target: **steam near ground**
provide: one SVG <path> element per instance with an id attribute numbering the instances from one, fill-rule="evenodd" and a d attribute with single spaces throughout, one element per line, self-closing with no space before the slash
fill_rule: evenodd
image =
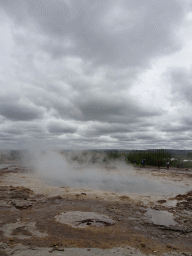
<path id="1" fill-rule="evenodd" d="M 172 193 L 180 193 L 185 192 L 186 189 L 180 187 L 176 184 L 166 184 L 159 180 L 153 180 L 138 174 L 131 165 L 127 164 L 124 159 L 117 161 L 110 160 L 105 158 L 103 153 L 96 153 L 75 152 L 73 151 L 62 154 L 56 151 L 32 150 L 24 158 L 24 163 L 28 165 L 34 172 L 44 178 L 46 182 L 52 185 L 75 188 L 94 189 L 108 191 L 131 193 L 148 194 L 159 194 L 164 195 Z"/>
<path id="2" fill-rule="evenodd" d="M 95 157 L 91 154 L 87 155 L 83 155 L 79 152 L 71 152 L 65 155 L 65 156 L 55 151 L 49 151 L 47 152 L 30 152 L 30 158 L 28 154 L 27 164 L 34 172 L 43 177 L 53 184 L 67 187 L 109 190 L 114 189 L 118 190 L 114 186 L 114 182 L 118 184 L 125 182 L 125 172 L 133 173 L 132 166 L 127 164 L 120 161 L 111 161 L 106 164 L 103 163 L 103 157 L 97 155 L 97 163 L 95 163 Z M 26 165 L 26 159 L 24 159 L 25 163 Z"/>

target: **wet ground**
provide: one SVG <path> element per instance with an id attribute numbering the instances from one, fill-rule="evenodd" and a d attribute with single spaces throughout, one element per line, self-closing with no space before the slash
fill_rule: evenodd
<path id="1" fill-rule="evenodd" d="M 18 249 L 14 251 L 14 248 L 23 248 L 25 245 L 29 251 L 35 248 L 47 248 L 49 252 L 61 252 L 65 251 L 69 248 L 103 249 L 107 250 L 118 247 L 123 248 L 136 248 L 145 255 L 151 254 L 156 255 L 162 255 L 165 253 L 177 253 L 177 255 L 192 255 L 192 190 L 191 183 L 192 170 L 169 169 L 171 170 L 153 168 L 137 169 L 134 171 L 142 177 L 155 178 L 158 184 L 162 178 L 165 183 L 174 185 L 174 182 L 180 182 L 178 186 L 179 193 L 182 186 L 188 192 L 176 194 L 177 190 L 159 196 L 149 195 L 142 196 L 142 194 L 115 193 L 104 191 L 94 191 L 83 189 L 74 189 L 66 187 L 50 187 L 34 176 L 31 176 L 30 171 L 26 168 L 14 163 L 8 163 L 1 166 L 0 173 L 0 239 L 1 243 L 0 248 L 0 255 L 18 255 Z"/>

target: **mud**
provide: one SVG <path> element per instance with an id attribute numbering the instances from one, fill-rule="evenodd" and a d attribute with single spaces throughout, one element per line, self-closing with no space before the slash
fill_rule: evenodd
<path id="1" fill-rule="evenodd" d="M 90 250 L 113 250 L 113 248 L 124 248 L 126 256 L 127 248 L 137 249 L 134 255 L 139 255 L 138 251 L 144 255 L 161 255 L 166 254 L 171 256 L 173 252 L 179 255 L 192 255 L 192 193 L 191 170 L 184 171 L 177 169 L 168 170 L 151 168 L 139 169 L 134 170 L 141 175 L 163 179 L 167 182 L 181 182 L 180 184 L 188 189 L 187 193 L 174 195 L 171 193 L 165 196 L 143 196 L 140 194 L 125 194 L 102 191 L 69 188 L 65 187 L 50 187 L 24 167 L 12 163 L 7 169 L 0 169 L 0 240 L 2 244 L 0 250 L 0 255 L 21 255 L 15 248 L 26 248 L 30 251 L 37 247 L 40 253 L 43 248 L 54 253 L 55 250 L 62 251 L 72 248 L 90 248 Z M 160 213 L 163 212 L 172 217 L 172 222 L 158 222 L 153 215 L 154 212 Z M 74 228 L 74 222 L 81 226 Z M 62 217 L 63 221 L 59 221 L 58 216 Z"/>

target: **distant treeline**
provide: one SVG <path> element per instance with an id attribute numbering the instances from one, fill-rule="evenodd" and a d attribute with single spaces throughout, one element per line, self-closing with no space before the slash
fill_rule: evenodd
<path id="1" fill-rule="evenodd" d="M 192 151 L 186 150 L 183 155 L 184 150 L 179 150 L 157 149 L 151 149 L 149 150 L 92 150 L 88 150 L 84 151 L 78 150 L 79 151 L 67 150 L 57 151 L 64 156 L 66 160 L 78 162 L 79 164 L 92 163 L 90 164 L 102 163 L 109 164 L 113 161 L 120 161 L 129 163 L 134 164 L 134 160 L 136 160 L 136 164 L 140 166 L 144 158 L 146 166 L 157 166 L 158 161 L 160 161 L 160 166 L 165 167 L 168 160 L 171 167 L 179 167 L 192 168 Z M 24 150 L 0 150 L 0 161 L 9 160 L 20 160 L 24 154 Z"/>
<path id="2" fill-rule="evenodd" d="M 136 161 L 136 164 L 141 164 L 142 160 L 145 159 L 146 165 L 153 166 L 157 166 L 157 162 L 160 161 L 160 166 L 166 166 L 166 162 L 169 161 L 170 161 L 171 157 L 172 157 L 170 152 L 166 150 L 162 149 L 157 149 L 157 150 L 139 151 L 135 150 L 130 152 L 127 157 L 128 162 L 133 163 Z"/>

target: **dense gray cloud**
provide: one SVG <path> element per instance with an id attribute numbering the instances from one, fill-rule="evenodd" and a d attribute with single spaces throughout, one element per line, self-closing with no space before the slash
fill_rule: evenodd
<path id="1" fill-rule="evenodd" d="M 161 129 L 161 131 L 166 132 L 174 133 L 178 133 L 179 131 L 179 133 L 191 130 L 191 127 L 186 125 L 184 121 L 181 125 L 180 123 L 178 124 L 170 124 L 166 125 L 168 124 L 162 126 Z"/>
<path id="2" fill-rule="evenodd" d="M 51 121 L 47 124 L 47 128 L 50 133 L 56 134 L 75 133 L 77 131 L 77 127 L 74 127 L 76 126 L 69 123 L 65 123 L 67 122 L 56 120 L 58 121 Z"/>
<path id="3" fill-rule="evenodd" d="M 123 97 L 119 98 L 118 95 L 110 97 L 106 94 L 104 94 L 99 97 L 98 96 L 92 97 L 86 97 L 88 98 L 83 97 L 79 103 L 79 110 L 80 108 L 82 115 L 83 113 L 83 120 L 87 121 L 91 120 L 104 121 L 111 123 L 115 122 L 124 123 L 130 123 L 134 122 L 139 118 L 143 116 L 154 116 L 159 114 L 154 111 L 150 110 L 146 110 L 146 111 L 139 108 L 138 107 L 133 101 L 127 102 L 126 101 Z"/>
<path id="4" fill-rule="evenodd" d="M 43 112 L 41 108 L 38 108 L 34 105 L 28 102 L 25 103 L 21 101 L 21 102 L 15 98 L 5 97 L 0 96 L 0 115 L 1 115 L 6 118 L 15 121 L 28 120 L 32 120 L 41 118 L 43 114 Z"/>
<path id="5" fill-rule="evenodd" d="M 0 2 L 10 16 L 21 26 L 31 29 L 35 26 L 38 30 L 48 36 L 48 40 L 41 46 L 45 51 L 51 53 L 55 57 L 60 57 L 67 55 L 77 56 L 103 65 L 132 66 L 140 66 L 147 63 L 151 57 L 169 53 L 173 51 L 179 46 L 175 38 L 174 29 L 183 16 L 182 2 L 178 1 L 172 2 L 171 0 L 157 1 L 150 0 L 146 2 L 130 0 L 128 1 L 123 0 L 103 1 L 91 1 L 75 0 L 69 1 L 69 6 L 63 1 L 44 0 L 36 1 L 25 0 L 5 1 Z"/>
<path id="6" fill-rule="evenodd" d="M 178 68 L 171 71 L 170 72 L 170 77 L 172 85 L 172 91 L 173 97 L 175 97 L 178 102 L 181 101 L 190 102 L 188 103 L 192 104 L 192 93 L 191 95 L 192 89 L 192 69 L 188 70 L 182 68 Z"/>
<path id="7" fill-rule="evenodd" d="M 59 148 L 132 148 L 177 147 L 189 148 L 191 138 L 191 119 L 189 114 L 192 108 L 191 87 L 191 70 L 182 63 L 176 64 L 173 58 L 178 54 L 192 66 L 191 59 L 187 51 L 191 47 L 186 44 L 191 40 L 188 31 L 190 27 L 190 7 L 187 0 L 174 1 L 170 0 L 157 1 L 127 0 L 41 0 L 37 1 L 25 0 L 0 0 L 2 26 L 0 24 L 0 33 L 4 34 L 0 47 L 3 59 L 0 59 L 0 134 L 1 148 L 21 148 L 33 140 L 41 140 Z"/>

